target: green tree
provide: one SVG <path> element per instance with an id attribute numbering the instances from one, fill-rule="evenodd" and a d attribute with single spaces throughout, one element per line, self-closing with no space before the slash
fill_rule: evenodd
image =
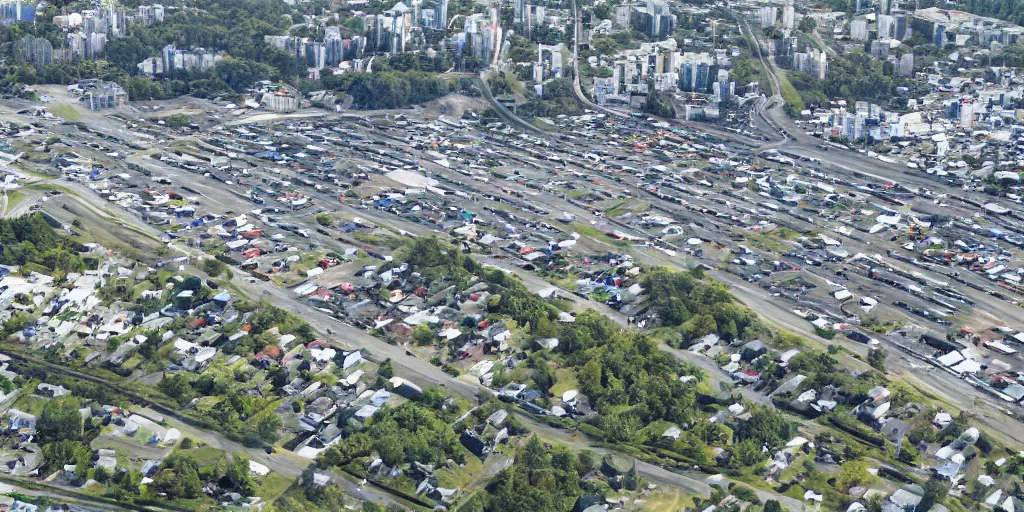
<path id="1" fill-rule="evenodd" d="M 216 258 L 206 258 L 202 264 L 202 270 L 210 276 L 213 277 L 218 277 L 226 271 L 228 267 L 224 262 Z"/>
<path id="2" fill-rule="evenodd" d="M 642 107 L 642 111 L 658 117 L 669 119 L 676 119 L 676 113 L 674 101 L 671 95 L 660 91 L 655 91 L 648 95 L 647 99 Z"/>
<path id="3" fill-rule="evenodd" d="M 438 338 L 428 324 L 420 324 L 415 327 L 412 332 L 411 335 L 412 340 L 419 346 L 425 346 L 432 345 Z"/>
<path id="4" fill-rule="evenodd" d="M 949 485 L 933 475 L 924 485 L 924 494 L 921 501 L 917 506 L 916 511 L 921 512 L 928 512 L 936 504 L 942 503 L 947 495 L 949 490 Z"/>
<path id="5" fill-rule="evenodd" d="M 268 378 L 275 388 L 280 388 L 285 386 L 288 382 L 288 370 L 279 364 L 271 367 L 268 371 Z"/>
<path id="6" fill-rule="evenodd" d="M 45 403 L 37 424 L 37 430 L 41 439 L 46 440 L 80 440 L 83 433 L 83 421 L 76 402 L 69 399 L 54 399 Z"/>
<path id="7" fill-rule="evenodd" d="M 237 93 L 242 93 L 259 81 L 269 79 L 274 76 L 275 70 L 269 65 L 242 58 L 227 57 L 218 62 L 214 70 L 215 75 L 222 80 Z"/>
<path id="8" fill-rule="evenodd" d="M 0 328 L 0 339 L 5 339 L 9 336 L 23 330 L 33 323 L 34 320 L 32 315 L 23 311 L 14 311 L 8 319 Z"/>
<path id="9" fill-rule="evenodd" d="M 701 314 L 691 318 L 681 325 L 680 330 L 685 340 L 689 341 L 698 339 L 708 334 L 714 333 L 719 329 L 715 321 L 714 317 L 708 314 Z"/>
<path id="10" fill-rule="evenodd" d="M 91 458 L 91 450 L 79 441 L 69 440 L 60 440 L 42 445 L 43 459 L 48 469 L 55 470 L 61 468 L 65 465 L 72 464 L 78 464 L 78 460 L 83 460 L 86 464 L 86 468 Z"/>
<path id="11" fill-rule="evenodd" d="M 227 468 L 227 472 L 226 476 L 231 485 L 241 493 L 246 496 L 252 496 L 256 495 L 257 487 L 256 483 L 251 473 L 249 465 L 249 458 L 245 454 L 236 452 L 233 459 Z"/>
<path id="12" fill-rule="evenodd" d="M 885 363 L 886 355 L 887 355 L 886 350 L 879 348 L 868 351 L 868 361 L 869 365 L 879 371 L 884 372 L 886 371 Z"/>
<path id="13" fill-rule="evenodd" d="M 405 453 L 403 449 L 403 441 L 399 434 L 399 429 L 397 423 L 392 420 L 384 420 L 374 425 L 372 434 L 374 439 L 373 446 L 378 455 L 386 465 L 393 466 L 403 462 L 405 458 Z"/>
<path id="14" fill-rule="evenodd" d="M 137 64 L 145 59 L 149 56 L 149 48 L 138 38 L 133 35 L 129 35 L 124 37 L 113 38 L 107 44 L 105 49 L 106 59 L 114 66 L 119 68 L 129 74 L 134 74 L 138 72 Z"/>
<path id="15" fill-rule="evenodd" d="M 840 474 L 836 481 L 836 488 L 842 492 L 846 492 L 853 487 L 870 485 L 876 478 L 868 472 L 869 464 L 865 461 L 848 461 L 841 465 Z"/>
<path id="16" fill-rule="evenodd" d="M 522 455 L 523 463 L 531 470 L 536 470 L 549 467 L 551 463 L 546 450 L 536 435 L 532 435 L 525 447 Z"/>
<path id="17" fill-rule="evenodd" d="M 130 470 L 122 474 L 116 488 L 128 495 L 138 495 L 141 491 L 140 487 L 143 476 L 141 472 L 137 470 Z"/>
<path id="18" fill-rule="evenodd" d="M 191 380 L 189 376 L 183 373 L 178 373 L 171 375 L 165 375 L 164 379 L 159 382 L 159 388 L 169 397 L 180 403 L 186 402 L 192 398 L 194 391 L 191 384 Z"/>
<path id="19" fill-rule="evenodd" d="M 626 490 L 633 491 L 637 490 L 640 485 L 640 479 L 637 473 L 635 461 L 632 466 L 626 472 L 623 476 L 623 486 Z"/>
<path id="20" fill-rule="evenodd" d="M 180 490 L 180 497 L 188 499 L 194 499 L 199 497 L 203 494 L 202 487 L 202 483 L 198 472 L 197 465 L 193 464 L 184 464 L 180 465 L 177 471 L 177 479 Z"/>
<path id="21" fill-rule="evenodd" d="M 268 411 L 267 413 L 261 414 L 255 419 L 255 432 L 258 439 L 269 444 L 276 442 L 279 436 L 278 431 L 281 427 L 282 423 L 280 417 L 272 411 Z"/>
<path id="22" fill-rule="evenodd" d="M 390 358 L 383 361 L 378 368 L 378 375 L 386 379 L 391 379 L 394 375 L 393 364 Z"/>
<path id="23" fill-rule="evenodd" d="M 735 445 L 734 446 L 735 456 L 739 463 L 742 467 L 751 468 L 757 467 L 767 459 L 767 455 L 762 450 L 761 444 L 754 439 L 747 439 Z"/>
<path id="24" fill-rule="evenodd" d="M 737 437 L 742 440 L 749 440 L 757 442 L 760 450 L 760 443 L 767 444 L 770 450 L 777 449 L 790 440 L 797 432 L 795 424 L 776 411 L 766 407 L 752 407 L 750 419 L 741 426 L 736 433 Z"/>
<path id="25" fill-rule="evenodd" d="M 7 377 L 0 376 L 0 390 L 2 390 L 4 394 L 8 394 L 12 392 L 15 387 L 14 383 L 10 381 Z"/>

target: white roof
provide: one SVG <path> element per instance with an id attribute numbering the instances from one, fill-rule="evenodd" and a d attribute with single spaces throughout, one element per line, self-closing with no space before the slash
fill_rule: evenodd
<path id="1" fill-rule="evenodd" d="M 336 350 L 332 348 L 321 349 L 314 348 L 310 350 L 310 354 L 313 359 L 319 362 L 324 362 L 332 360 L 336 354 Z"/>
<path id="2" fill-rule="evenodd" d="M 964 360 L 964 356 L 957 351 L 952 351 L 940 357 L 939 356 L 938 360 L 942 365 L 947 367 L 952 366 Z"/>
<path id="3" fill-rule="evenodd" d="M 79 287 L 76 287 L 69 292 L 64 296 L 64 300 L 73 303 L 78 303 L 82 302 L 86 299 L 92 294 L 92 290 L 87 289 Z"/>
<path id="4" fill-rule="evenodd" d="M 448 340 L 452 340 L 460 336 L 462 333 L 459 329 L 453 328 L 449 328 L 440 332 L 439 336 L 447 339 Z"/>
<path id="5" fill-rule="evenodd" d="M 268 467 L 255 461 L 251 460 L 249 462 L 249 468 L 250 472 L 259 476 L 265 476 L 269 474 L 270 470 Z"/>
<path id="6" fill-rule="evenodd" d="M 975 361 L 967 359 L 952 368 L 955 372 L 960 373 L 975 373 L 981 370 L 981 364 Z"/>
<path id="7" fill-rule="evenodd" d="M 181 438 L 181 433 L 178 429 L 174 428 L 169 428 L 166 432 L 163 438 L 163 442 L 166 444 L 170 444 L 175 442 Z"/>
<path id="8" fill-rule="evenodd" d="M 938 412 L 933 419 L 933 423 L 941 427 L 949 424 L 953 419 L 950 413 L 944 412 Z"/>
<path id="9" fill-rule="evenodd" d="M 541 338 L 536 340 L 538 344 L 545 349 L 549 350 L 553 350 L 559 346 L 559 340 L 556 338 Z"/>
<path id="10" fill-rule="evenodd" d="M 784 363 L 787 362 L 795 356 L 801 352 L 797 349 L 790 349 L 778 355 L 779 360 Z"/>
<path id="11" fill-rule="evenodd" d="M 174 341 L 174 347 L 176 351 L 184 353 L 198 346 L 197 345 L 186 340 L 179 338 Z"/>
<path id="12" fill-rule="evenodd" d="M 358 383 L 359 380 L 364 374 L 363 370 L 357 370 L 345 378 L 344 381 L 347 385 L 353 386 Z"/>
<path id="13" fill-rule="evenodd" d="M 955 449 L 950 445 L 946 445 L 937 450 L 934 456 L 939 459 L 946 460 L 948 459 L 955 453 Z"/>
<path id="14" fill-rule="evenodd" d="M 217 349 L 213 347 L 204 347 L 195 355 L 195 361 L 201 363 L 213 358 L 217 353 Z"/>
<path id="15" fill-rule="evenodd" d="M 786 448 L 798 447 L 803 445 L 809 442 L 807 439 L 801 436 L 796 436 L 786 444 Z"/>
<path id="16" fill-rule="evenodd" d="M 871 414 L 873 418 L 878 419 L 884 416 L 888 412 L 891 407 L 891 402 L 885 402 L 875 408 Z"/>
<path id="17" fill-rule="evenodd" d="M 346 356 L 343 362 L 343 369 L 347 369 L 356 364 L 363 359 L 360 351 L 355 351 L 346 355 Z M 333 352 L 330 357 L 333 358 Z"/>
<path id="18" fill-rule="evenodd" d="M 1003 495 L 1003 491 L 998 489 L 990 495 L 985 501 L 985 504 L 991 507 L 995 507 L 1001 499 Z"/>

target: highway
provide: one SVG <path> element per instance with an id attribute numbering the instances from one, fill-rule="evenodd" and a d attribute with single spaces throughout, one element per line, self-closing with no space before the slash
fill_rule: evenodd
<path id="1" fill-rule="evenodd" d="M 245 279 L 245 273 L 235 269 L 231 285 L 243 295 L 256 299 L 264 299 L 307 320 L 336 347 L 344 349 L 364 349 L 374 360 L 391 359 L 400 375 L 423 385 L 439 385 L 471 400 L 484 390 L 473 378 L 453 378 L 428 362 L 408 353 L 403 346 L 390 344 L 327 314 L 295 296 L 291 291 L 269 283 Z M 860 181 L 893 182 L 925 188 L 928 178 L 855 152 L 820 149 L 821 141 L 803 134 L 784 114 L 778 101 L 777 84 L 773 82 L 776 101 L 766 102 L 766 109 L 759 112 L 754 125 L 766 134 L 760 139 L 697 123 L 673 123 L 679 126 L 720 136 L 754 149 L 741 151 L 757 152 L 765 148 L 765 140 L 770 138 L 772 147 L 791 153 L 819 159 L 821 168 L 838 176 Z M 933 394 L 944 396 L 965 409 L 984 404 L 981 421 L 1005 439 L 1019 440 L 1022 436 L 1020 424 L 998 412 L 991 399 L 944 372 L 921 371 L 920 362 L 901 357 L 890 357 L 890 371 L 920 386 L 942 391 Z M 815 336 L 808 323 L 794 314 L 789 304 L 727 272 L 712 272 L 713 276 L 727 282 L 736 296 L 770 325 L 795 332 L 819 343 L 827 343 Z M 246 212 L 254 206 L 246 200 L 225 191 L 225 185 L 196 173 L 185 172 L 141 155 L 138 162 L 173 178 L 175 185 L 186 183 L 198 191 L 204 205 L 217 205 L 214 211 Z M 55 180 L 54 183 L 73 191 L 99 215 L 133 231 L 155 237 L 161 233 L 129 212 L 106 201 L 81 184 Z M 422 224 L 405 223 L 380 210 L 355 210 L 353 206 L 338 203 L 333 194 L 309 192 L 312 199 L 322 206 L 354 212 L 381 225 L 401 225 L 409 231 L 423 235 L 435 232 Z M 661 251 L 640 249 L 637 259 L 644 264 L 685 268 L 685 256 L 670 257 Z M 578 40 L 574 45 L 574 89 L 581 102 L 611 116 L 629 117 L 623 113 L 595 105 L 584 95 L 579 81 Z M 720 371 L 707 359 L 687 352 L 670 350 L 677 358 L 694 362 L 720 379 Z M 540 193 L 532 196 L 529 202 L 558 211 L 566 207 L 551 194 Z M 552 286 L 532 273 L 510 268 L 533 290 Z M 611 313 L 602 305 L 574 297 L 578 307 L 594 307 L 622 324 L 622 314 Z M 994 302 L 987 314 L 1012 317 L 1013 308 Z M 284 474 L 294 474 L 291 462 L 270 460 L 268 466 Z M 315 236 L 310 242 L 329 248 L 342 245 L 332 238 Z M 644 465 L 640 471 L 652 480 L 670 477 Z M 572 211 L 582 220 L 596 222 L 600 220 L 582 207 Z M 204 256 L 199 250 L 176 243 L 170 247 L 196 257 Z M 552 164 L 527 157 L 525 161 L 541 170 Z M 862 354 L 865 347 L 851 342 L 841 342 L 843 346 Z M 445 171 L 424 160 L 423 165 L 439 175 Z M 788 136 L 780 140 L 772 122 L 782 127 Z M 853 249 L 867 251 L 872 248 L 850 242 Z M 578 16 L 574 31 L 581 33 Z M 491 260 L 494 265 L 503 266 L 501 261 Z"/>
<path id="2" fill-rule="evenodd" d="M 495 99 L 491 90 L 486 76 L 487 72 L 485 71 L 480 74 L 478 78 L 484 98 L 491 104 L 500 117 L 513 126 L 537 134 L 544 134 L 543 130 L 520 118 Z"/>
<path id="3" fill-rule="evenodd" d="M 470 376 L 453 377 L 426 361 L 412 355 L 401 346 L 390 344 L 329 315 L 299 299 L 290 291 L 272 283 L 246 278 L 248 273 L 233 267 L 230 287 L 254 300 L 266 300 L 310 322 L 322 337 L 335 347 L 344 350 L 362 349 L 376 360 L 391 359 L 397 374 L 421 385 L 441 386 L 474 402 L 480 392 L 491 392 Z M 177 428 L 186 435 L 228 452 L 244 451 L 253 459 L 284 475 L 297 477 L 309 462 L 283 450 L 269 456 L 260 449 L 248 448 L 217 433 L 195 428 L 173 411 L 157 407 L 158 412 L 168 417 L 168 424 Z M 125 228 L 144 233 L 155 238 L 159 232 L 124 209 L 112 208 L 91 190 L 81 184 L 59 181 L 59 185 L 75 192 L 68 199 Z M 699 479 L 641 461 L 637 466 L 641 476 L 660 485 L 671 485 L 706 495 L 709 487 Z M 579 307 L 593 307 L 608 314 L 620 325 L 624 323 L 624 317 L 603 305 L 584 300 L 563 290 L 564 295 L 572 297 Z M 710 371 L 716 370 L 708 359 L 687 352 L 661 347 Z M 533 291 L 551 285 L 528 272 L 516 272 Z M 803 510 L 798 502 L 775 493 L 757 491 L 764 499 L 781 499 L 792 510 Z M 108 385 L 102 379 L 61 367 L 50 368 L 70 376 Z M 204 256 L 199 250 L 172 242 L 168 247 L 194 258 Z M 567 432 L 544 426 L 542 433 L 566 439 Z M 357 492 L 368 497 L 379 497 L 377 491 L 364 487 Z M 580 446 L 602 451 L 590 443 L 577 441 Z M 486 263 L 502 266 L 500 261 L 484 259 Z M 198 268 L 191 268 L 192 273 L 203 274 Z M 539 428 L 542 424 L 531 421 L 531 425 Z M 47 364 L 39 360 L 32 360 L 39 364 Z M 350 481 L 344 485 L 351 490 Z M 720 374 L 711 377 L 722 379 Z M 135 397 L 148 403 L 143 397 Z"/>
<path id="4" fill-rule="evenodd" d="M 822 171 L 854 183 L 898 184 L 915 191 L 942 189 L 943 185 L 930 176 L 898 164 L 884 162 L 853 150 L 827 149 L 823 140 L 806 134 L 784 112 L 778 73 L 774 63 L 759 54 L 759 58 L 770 80 L 771 96 L 752 115 L 754 129 L 760 136 L 753 137 L 702 123 L 668 121 L 672 125 L 710 134 L 750 147 L 743 152 L 755 155 L 771 148 L 812 162 Z M 938 371 L 916 358 L 891 349 L 888 364 L 890 376 L 902 378 L 914 387 L 940 399 L 951 407 L 970 411 L 1003 442 L 1024 444 L 1024 429 L 1016 419 L 1002 412 L 1006 406 L 995 402 L 994 398 L 944 371 Z M 734 294 L 772 327 L 793 332 L 822 345 L 839 344 L 863 356 L 866 347 L 844 338 L 828 341 L 817 336 L 807 322 L 794 314 L 791 306 L 782 306 L 780 297 L 774 297 L 725 272 L 713 272 L 714 277 L 727 283 Z M 993 323 L 1022 318 L 1020 308 L 966 287 L 965 293 L 978 302 L 973 312 Z M 979 210 L 970 203 L 994 202 L 1013 208 L 1006 201 L 973 191 L 957 190 L 955 196 L 944 198 L 950 203 L 947 211 L 968 216 Z M 573 67 L 575 71 L 574 89 L 579 100 L 594 110 L 618 117 L 625 117 L 624 113 L 597 105 L 586 97 L 580 84 L 578 43 L 581 25 L 575 4 Z M 646 254 L 648 262 L 679 268 L 679 263 L 655 250 Z M 851 251 L 871 254 L 884 251 L 883 246 L 870 246 L 846 239 Z M 753 47 L 757 47 L 756 36 L 742 16 L 734 16 Z M 952 281 L 948 275 L 919 268 L 910 268 L 936 281 Z M 969 281 L 975 281 L 976 275 L 964 276 Z M 674 355 L 683 357 L 682 351 L 675 351 Z"/>

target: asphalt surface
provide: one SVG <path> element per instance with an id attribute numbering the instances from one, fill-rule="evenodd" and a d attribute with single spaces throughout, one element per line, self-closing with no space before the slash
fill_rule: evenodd
<path id="1" fill-rule="evenodd" d="M 923 188 L 935 186 L 929 178 L 896 165 L 888 164 L 855 152 L 822 149 L 820 140 L 806 135 L 782 113 L 777 81 L 770 63 L 766 63 L 775 90 L 765 109 L 754 116 L 754 128 L 761 131 L 761 137 L 750 137 L 721 128 L 691 123 L 672 124 L 728 139 L 737 152 L 748 154 L 773 149 L 820 160 L 820 168 L 855 181 L 897 182 L 905 186 Z M 291 291 L 263 281 L 247 282 L 244 273 L 236 270 L 232 284 L 251 298 L 267 300 L 310 321 L 325 338 L 341 349 L 364 349 L 374 360 L 391 359 L 401 375 L 423 385 L 439 385 L 471 400 L 485 389 L 470 378 L 453 378 L 430 363 L 410 354 L 403 346 L 392 345 L 327 314 L 295 296 Z M 1004 439 L 1019 441 L 1024 435 L 1020 423 L 1003 414 L 992 399 L 945 372 L 925 371 L 922 361 L 895 354 L 889 360 L 890 372 L 932 389 L 958 407 L 981 410 L 979 420 Z M 773 296 L 732 274 L 718 271 L 711 274 L 727 283 L 739 300 L 756 312 L 767 324 L 799 334 L 820 344 L 837 343 L 863 354 L 864 346 L 840 340 L 829 342 L 816 336 L 808 322 L 791 312 L 796 305 L 784 298 Z M 255 206 L 223 183 L 160 162 L 140 153 L 128 159 L 159 175 L 171 177 L 175 187 L 185 184 L 195 190 L 204 208 L 219 213 L 248 211 Z M 76 193 L 78 200 L 96 214 L 137 233 L 154 238 L 161 233 L 126 210 L 100 198 L 91 188 L 59 179 L 53 182 Z M 537 192 L 512 184 L 499 184 L 527 197 L 530 204 L 541 205 L 553 212 L 570 211 L 583 223 L 602 229 L 619 228 L 643 237 L 652 234 L 635 225 L 622 226 L 594 215 L 591 211 L 548 192 Z M 384 211 L 358 209 L 348 203 L 340 203 L 334 193 L 305 190 L 320 207 L 328 207 L 347 214 L 358 215 L 380 225 L 397 225 L 420 236 L 437 233 L 426 225 L 409 223 Z M 698 261 L 679 254 L 670 257 L 664 251 L 636 248 L 637 260 L 646 265 L 663 265 L 680 270 Z M 1002 301 L 992 301 L 970 290 L 980 299 L 976 314 L 1020 321 L 1019 309 Z M 489 184 L 474 188 L 474 184 L 424 158 L 422 165 L 432 176 L 446 178 L 472 194 L 493 190 Z M 652 210 L 691 215 L 676 204 L 648 198 L 641 190 L 643 184 L 626 176 L 624 186 L 632 189 L 652 204 Z M 699 365 L 715 378 L 722 379 L 721 371 L 706 357 L 663 347 L 679 359 Z M 301 462 L 266 457 L 260 452 L 253 458 L 284 474 L 298 474 Z M 498 156 L 513 158 L 527 166 L 550 171 L 552 164 L 537 155 L 510 155 L 505 148 L 495 146 Z M 644 466 L 640 470 L 652 480 L 700 487 L 664 469 Z M 298 240 L 296 246 L 312 245 L 336 250 L 344 245 L 332 237 L 315 234 L 309 241 Z M 593 307 L 622 324 L 624 316 L 602 305 L 572 295 L 577 308 Z M 534 274 L 505 266 L 520 276 L 532 291 L 553 286 Z M 573 87 L 580 99 L 596 110 L 621 118 L 623 113 L 598 107 L 587 100 L 577 79 Z M 282 220 L 310 225 L 309 212 L 282 214 Z M 882 249 L 845 239 L 852 251 L 875 252 Z M 202 253 L 187 245 L 188 240 L 179 240 L 172 247 L 196 257 Z M 196 437 L 227 450 L 238 449 L 224 439 Z M 390 138 L 398 145 L 407 144 L 396 129 L 397 135 L 381 129 L 380 140 Z M 640 156 L 629 160 L 639 166 L 651 163 Z M 756 393 L 744 391 L 748 398 L 764 403 Z M 578 66 L 578 46 L 574 44 L 574 66 Z M 503 266 L 501 259 L 484 260 L 497 266 Z M 196 137 L 180 137 L 179 142 L 197 141 Z M 939 274 L 924 272 L 934 279 L 942 279 Z M 248 120 L 231 121 L 240 125 Z"/>

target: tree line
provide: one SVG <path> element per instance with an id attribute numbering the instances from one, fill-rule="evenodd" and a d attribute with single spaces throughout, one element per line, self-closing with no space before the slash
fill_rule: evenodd
<path id="1" fill-rule="evenodd" d="M 60 235 L 39 212 L 31 215 L 10 219 L 0 219 L 0 264 L 16 266 L 29 266 L 29 270 L 38 269 L 50 274 L 54 274 L 58 279 L 70 272 L 79 272 L 86 269 L 86 263 L 77 250 L 80 246 Z"/>

